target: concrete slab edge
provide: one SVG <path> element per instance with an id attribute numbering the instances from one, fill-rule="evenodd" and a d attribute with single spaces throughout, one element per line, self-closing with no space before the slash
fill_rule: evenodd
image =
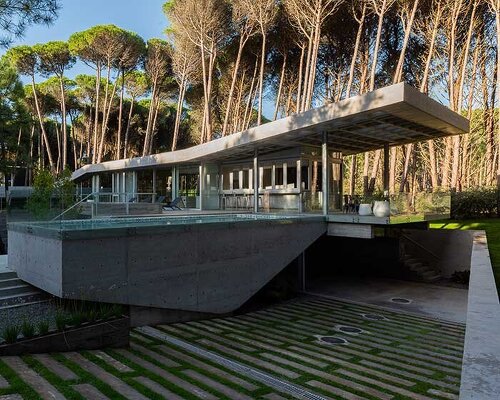
<path id="1" fill-rule="evenodd" d="M 460 394 L 460 400 L 498 400 L 500 396 L 500 305 L 488 248 L 486 233 L 482 231 L 475 231 L 473 237 L 473 245 L 471 259 L 471 271 L 469 287 L 467 317 Z"/>

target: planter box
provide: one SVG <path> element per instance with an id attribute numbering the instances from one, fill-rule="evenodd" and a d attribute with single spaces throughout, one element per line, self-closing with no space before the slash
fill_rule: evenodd
<path id="1" fill-rule="evenodd" d="M 71 328 L 61 332 L 50 333 L 46 335 L 28 339 L 24 339 L 11 344 L 4 344 L 0 345 L 0 356 L 9 356 L 36 353 L 63 352 L 67 351 L 90 350 L 98 349 L 106 347 L 127 347 L 129 344 L 129 338 L 130 322 L 129 317 L 122 317 L 101 322 L 81 326 L 77 328 Z"/>

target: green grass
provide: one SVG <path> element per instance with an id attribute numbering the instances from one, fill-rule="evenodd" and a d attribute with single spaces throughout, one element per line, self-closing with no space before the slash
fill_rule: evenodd
<path id="1" fill-rule="evenodd" d="M 500 290 L 500 218 L 494 218 L 490 219 L 458 220 L 449 220 L 437 221 L 430 223 L 430 227 L 436 229 L 447 229 L 470 230 L 482 230 L 486 231 L 488 244 L 492 265 L 493 271 L 495 278 L 497 289 Z"/>

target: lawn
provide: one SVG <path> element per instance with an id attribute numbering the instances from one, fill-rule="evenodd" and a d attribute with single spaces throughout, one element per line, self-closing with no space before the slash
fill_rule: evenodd
<path id="1" fill-rule="evenodd" d="M 431 228 L 438 229 L 457 229 L 466 230 L 470 229 L 477 230 L 482 230 L 486 231 L 490 256 L 497 286 L 497 289 L 500 289 L 500 218 L 493 219 L 458 220 L 446 220 L 433 222 L 430 224 Z"/>

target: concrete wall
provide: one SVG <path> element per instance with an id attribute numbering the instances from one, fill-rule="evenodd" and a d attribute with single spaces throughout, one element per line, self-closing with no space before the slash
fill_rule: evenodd
<path id="1" fill-rule="evenodd" d="M 466 329 L 460 393 L 460 400 L 498 400 L 500 396 L 500 305 L 488 249 L 486 235 L 484 231 L 471 231 L 473 238 L 473 245 L 471 257 L 471 274 L 470 278 Z"/>
<path id="2" fill-rule="evenodd" d="M 226 313 L 238 308 L 320 236 L 326 232 L 326 224 L 322 218 L 309 218 L 289 220 L 265 220 L 184 225 L 107 229 L 83 231 L 71 231 L 51 233 L 54 238 L 48 238 L 31 234 L 21 227 L 9 231 L 9 245 L 13 256 L 8 258 L 10 267 L 18 271 L 22 279 L 53 294 L 71 298 L 128 304 L 138 306 L 211 313 Z"/>
<path id="3" fill-rule="evenodd" d="M 426 249 L 432 252 L 437 258 L 433 256 L 418 246 L 407 240 L 403 240 L 405 248 L 409 254 L 417 254 L 419 258 L 426 260 L 432 265 L 440 269 L 443 277 L 449 277 L 456 271 L 470 270 L 470 263 L 472 251 L 473 235 L 472 231 L 428 229 L 430 230 L 416 230 L 404 229 L 403 233 Z"/>
<path id="4" fill-rule="evenodd" d="M 16 271 L 19 278 L 29 283 L 36 282 L 36 286 L 56 296 L 62 297 L 62 242 L 54 238 L 41 237 L 26 233 L 9 230 L 8 240 L 9 246 L 9 252 L 8 263 L 10 268 Z"/>

